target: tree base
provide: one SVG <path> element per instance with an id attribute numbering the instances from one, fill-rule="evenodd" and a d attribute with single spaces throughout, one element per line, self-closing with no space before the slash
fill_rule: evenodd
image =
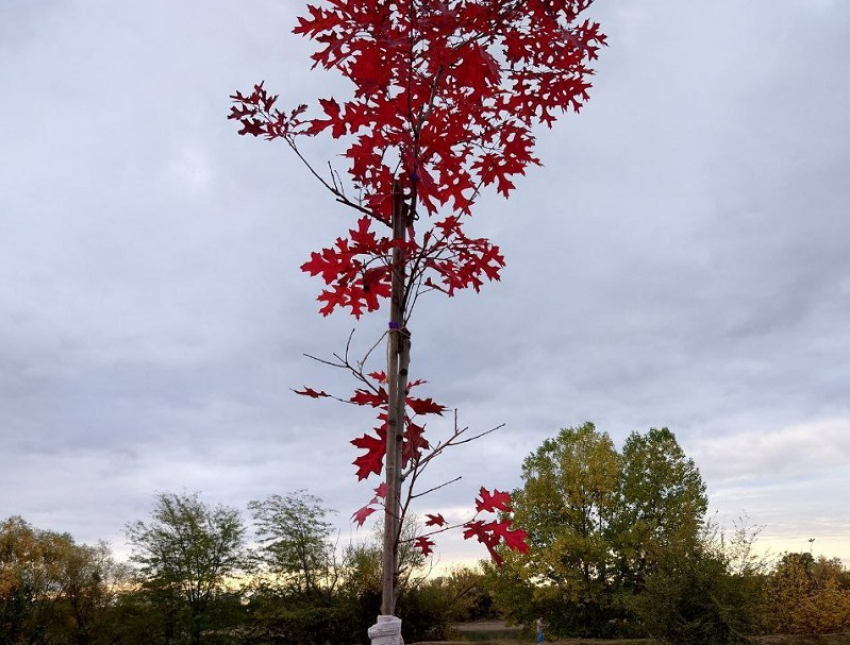
<path id="1" fill-rule="evenodd" d="M 376 624 L 369 628 L 367 633 L 371 641 L 372 645 L 405 645 L 401 633 L 401 619 L 391 615 L 378 615 Z"/>

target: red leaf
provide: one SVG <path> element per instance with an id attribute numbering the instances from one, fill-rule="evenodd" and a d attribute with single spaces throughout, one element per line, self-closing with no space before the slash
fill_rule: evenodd
<path id="1" fill-rule="evenodd" d="M 503 559 L 496 550 L 500 537 L 495 528 L 497 524 L 496 522 L 484 522 L 479 520 L 466 523 L 463 535 L 464 539 L 469 539 L 474 537 L 480 542 L 484 544 L 497 566 L 501 567 Z"/>
<path id="2" fill-rule="evenodd" d="M 434 414 L 441 415 L 447 408 L 434 402 L 433 399 L 429 398 L 422 399 L 411 397 L 407 397 L 407 405 L 412 409 L 415 414 L 419 415 Z"/>
<path id="3" fill-rule="evenodd" d="M 416 460 L 421 456 L 422 452 L 430 448 L 430 444 L 423 436 L 425 428 L 407 419 L 407 423 L 404 433 L 404 440 L 402 448 L 402 467 L 406 467 L 410 460 Z"/>
<path id="4" fill-rule="evenodd" d="M 301 265 L 301 271 L 309 273 L 312 277 L 321 274 L 326 284 L 330 284 L 336 281 L 339 274 L 346 272 L 348 263 L 341 253 L 337 252 L 332 249 L 324 249 L 322 253 L 311 252 L 311 260 Z"/>
<path id="5" fill-rule="evenodd" d="M 446 525 L 447 523 L 443 516 L 440 514 L 432 515 L 434 514 L 425 514 L 428 519 L 425 523 L 425 526 L 437 526 L 442 527 Z"/>
<path id="6" fill-rule="evenodd" d="M 340 106 L 334 99 L 319 99 L 319 102 L 325 112 L 330 118 L 326 120 L 322 120 L 316 119 L 312 121 L 310 126 L 306 131 L 307 134 L 312 135 L 319 133 L 328 127 L 332 127 L 332 138 L 338 138 L 345 135 L 346 131 L 346 122 L 340 118 Z"/>
<path id="7" fill-rule="evenodd" d="M 381 388 L 378 393 L 371 392 L 367 390 L 357 389 L 349 400 L 352 403 L 363 406 L 379 407 L 386 404 L 388 396 L 385 390 Z"/>
<path id="8" fill-rule="evenodd" d="M 490 512 L 502 511 L 507 512 L 512 512 L 510 494 L 506 492 L 501 492 L 495 489 L 492 494 L 485 488 L 481 486 L 480 493 L 480 499 L 476 498 L 476 509 L 479 513 L 483 511 Z"/>
<path id="9" fill-rule="evenodd" d="M 507 519 L 496 521 L 486 522 L 479 520 L 469 522 L 464 525 L 465 529 L 463 536 L 466 540 L 474 537 L 484 544 L 497 566 L 501 567 L 503 559 L 496 549 L 501 542 L 509 549 L 524 553 L 528 552 L 528 546 L 525 540 L 527 534 L 523 529 L 512 529 L 512 520 Z"/>
<path id="10" fill-rule="evenodd" d="M 420 536 L 415 539 L 414 543 L 416 548 L 420 549 L 423 555 L 427 557 L 433 552 L 433 547 L 435 544 L 431 539 L 426 536 Z"/>
<path id="11" fill-rule="evenodd" d="M 523 553 L 527 553 L 529 550 L 529 546 L 526 542 L 527 532 L 521 529 L 509 529 L 502 532 L 502 536 L 504 543 L 509 549 Z"/>
<path id="12" fill-rule="evenodd" d="M 296 394 L 313 398 L 330 397 L 330 395 L 323 391 L 317 391 L 305 386 L 303 390 L 293 390 Z"/>
<path id="13" fill-rule="evenodd" d="M 379 433 L 380 437 L 374 437 L 365 433 L 362 437 L 353 439 L 350 443 L 359 448 L 366 450 L 366 453 L 359 456 L 353 462 L 357 469 L 358 480 L 362 480 L 373 474 L 380 474 L 383 467 L 383 462 L 386 450 L 385 433 Z"/>
<path id="14" fill-rule="evenodd" d="M 369 515 L 370 515 L 377 510 L 369 506 L 365 506 L 355 512 L 352 516 L 352 520 L 360 527 L 364 524 Z"/>

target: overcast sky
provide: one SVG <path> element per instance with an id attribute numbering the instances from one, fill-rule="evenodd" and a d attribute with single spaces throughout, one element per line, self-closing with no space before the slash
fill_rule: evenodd
<path id="1" fill-rule="evenodd" d="M 762 527 L 762 548 L 814 551 L 850 563 L 850 14 L 847 0 L 599 0 L 592 13 L 609 35 L 587 109 L 538 134 L 543 168 L 532 169 L 509 202 L 490 195 L 479 203 L 475 230 L 501 245 L 508 262 L 501 282 L 448 301 L 433 296 L 418 307 L 414 319 L 413 372 L 431 381 L 426 394 L 459 410 L 461 424 L 482 430 L 505 422 L 499 433 L 444 458 L 433 481 L 462 474 L 461 482 L 425 501 L 418 509 L 462 520 L 481 484 L 506 490 L 520 486 L 521 459 L 560 428 L 593 421 L 620 446 L 629 432 L 668 425 L 707 481 L 711 508 L 726 522 L 743 515 Z M 237 137 L 227 95 L 261 80 L 289 106 L 348 91 L 337 77 L 310 69 L 310 43 L 290 34 L 302 4 L 291 0 L 0 0 L 0 518 L 19 514 L 39 528 L 70 532 L 82 543 L 106 539 L 121 553 L 125 523 L 148 516 L 156 491 L 201 491 L 204 500 L 245 509 L 248 501 L 305 487 L 335 509 L 347 540 L 349 515 L 370 497 L 369 485 L 356 485 L 350 439 L 372 426 L 368 411 L 292 395 L 302 384 L 345 393 L 349 380 L 302 357 L 341 351 L 354 322 L 343 313 L 322 320 L 315 298 L 322 286 L 297 268 L 353 221 L 296 163 L 286 146 Z M 443 562 L 485 556 L 477 546 L 446 538 L 438 544 Z M 330 159 L 344 168 L 333 142 L 314 140 L 305 150 L 320 166 Z M 384 325 L 383 313 L 359 324 L 354 344 L 365 348 Z M 449 427 L 431 422 L 432 439 Z"/>

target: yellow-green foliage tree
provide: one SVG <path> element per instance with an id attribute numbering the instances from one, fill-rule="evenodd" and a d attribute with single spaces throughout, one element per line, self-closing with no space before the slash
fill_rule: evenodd
<path id="1" fill-rule="evenodd" d="M 828 559 L 822 556 L 816 558 L 810 553 L 785 553 L 769 576 L 765 586 L 765 613 L 767 625 L 773 632 L 793 634 L 816 633 L 836 633 L 850 630 L 850 589 L 847 572 L 838 558 Z"/>
<path id="2" fill-rule="evenodd" d="M 18 516 L 0 521 L 0 645 L 13 645 L 36 643 L 87 645 L 110 642 L 106 634 L 109 612 L 121 583 L 127 576 L 126 568 L 115 563 L 107 546 L 103 543 L 93 547 L 76 543 L 70 535 L 37 529 Z"/>
<path id="3" fill-rule="evenodd" d="M 20 517 L 11 517 L 0 523 L 0 631 L 3 643 L 13 644 L 41 636 L 35 633 L 37 629 L 44 630 L 47 601 L 47 592 L 58 579 L 58 568 L 53 564 L 59 560 L 56 556 L 69 537 L 37 531 Z"/>
<path id="4" fill-rule="evenodd" d="M 628 634 L 637 625 L 631 610 L 631 597 L 642 592 L 660 556 L 674 546 L 694 542 L 702 527 L 707 501 L 704 484 L 694 462 L 685 455 L 672 432 L 665 428 L 630 434 L 619 453 L 609 435 L 587 423 L 579 427 L 562 429 L 555 438 L 548 439 L 523 461 L 523 488 L 512 493 L 516 523 L 528 531 L 528 553 L 506 553 L 502 571 L 487 568 L 498 606 L 512 622 L 527 624 L 530 616 L 546 615 L 551 633 L 568 636 L 603 637 Z"/>

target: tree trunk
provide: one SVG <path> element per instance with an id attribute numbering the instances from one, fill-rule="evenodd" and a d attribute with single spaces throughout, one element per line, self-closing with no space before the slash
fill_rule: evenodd
<path id="1" fill-rule="evenodd" d="M 397 182 L 394 186 L 392 223 L 393 227 L 393 240 L 399 243 L 393 250 L 391 273 L 391 295 L 389 329 L 387 344 L 387 372 L 388 398 L 385 469 L 386 485 L 382 575 L 382 596 L 381 613 L 386 616 L 394 615 L 397 596 L 398 574 L 398 541 L 401 530 L 400 505 L 401 470 L 401 455 L 404 430 L 409 358 L 409 335 L 403 320 L 405 304 L 406 259 L 402 247 L 407 235 L 407 220 L 403 195 Z"/>

